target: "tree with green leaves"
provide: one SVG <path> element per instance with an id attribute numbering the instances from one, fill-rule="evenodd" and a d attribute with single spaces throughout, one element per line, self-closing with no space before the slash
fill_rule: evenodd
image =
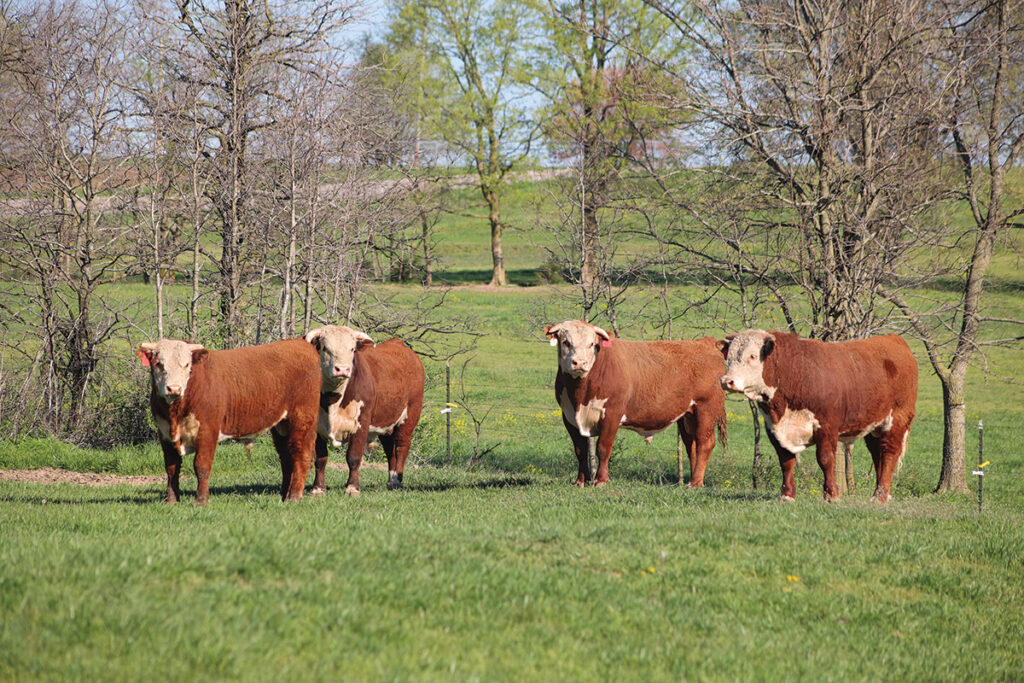
<path id="1" fill-rule="evenodd" d="M 601 218 L 616 202 L 616 190 L 622 175 L 631 163 L 656 155 L 671 138 L 672 131 L 666 108 L 659 105 L 673 89 L 673 79 L 651 64 L 667 61 L 680 47 L 666 18 L 638 0 L 531 0 L 531 8 L 538 38 L 529 74 L 531 86 L 543 97 L 542 130 L 552 155 L 571 162 L 578 170 L 564 188 L 579 213 L 567 231 L 573 235 L 573 260 L 568 269 L 582 286 L 585 312 L 589 310 L 602 291 L 610 291 L 607 286 L 613 264 L 615 226 L 622 226 L 621 212 Z"/>
<path id="2" fill-rule="evenodd" d="M 420 71 L 410 101 L 415 110 L 416 137 L 439 143 L 474 168 L 487 215 L 466 214 L 487 220 L 491 231 L 492 285 L 507 285 L 502 244 L 502 193 L 509 172 L 529 154 L 533 126 L 518 98 L 522 95 L 519 61 L 525 46 L 523 8 L 516 2 L 488 2 L 484 0 L 399 0 L 393 8 L 387 42 L 392 52 L 392 61 Z"/>

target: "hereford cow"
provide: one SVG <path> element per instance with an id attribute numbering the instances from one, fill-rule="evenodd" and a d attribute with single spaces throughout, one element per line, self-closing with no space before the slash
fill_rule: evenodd
<path id="1" fill-rule="evenodd" d="M 716 426 L 724 444 L 726 440 L 724 394 L 719 384 L 722 361 L 712 338 L 689 341 L 629 341 L 616 338 L 601 328 L 579 320 L 569 320 L 543 329 L 553 344 L 558 347 L 558 370 L 555 383 L 555 393 L 562 411 L 563 422 L 572 440 L 579 465 L 576 486 L 582 486 L 591 479 L 587 437 L 596 436 L 599 464 L 595 485 L 600 486 L 609 481 L 608 463 L 617 431 L 621 427 L 638 432 L 650 442 L 651 436 L 675 423 L 686 447 L 690 464 L 690 487 L 701 487 L 707 463 L 714 445 Z"/>
<path id="2" fill-rule="evenodd" d="M 803 339 L 792 333 L 746 330 L 718 343 L 729 364 L 721 382 L 724 389 L 739 392 L 758 403 L 769 427 L 768 435 L 778 455 L 783 474 L 782 501 L 795 499 L 793 472 L 796 454 L 814 443 L 818 462 L 824 474 L 824 498 L 829 501 L 839 499 L 833 468 L 838 440 L 847 443 L 863 436 L 872 457 L 876 473 L 875 499 L 884 503 L 890 498 L 891 478 L 905 452 L 910 425 L 914 417 L 918 377 L 917 363 L 906 342 L 897 335 L 834 343 Z"/>
<path id="3" fill-rule="evenodd" d="M 401 489 L 404 469 L 413 434 L 421 414 L 424 394 L 425 376 L 423 365 L 414 351 L 397 338 L 375 345 L 365 333 L 342 326 L 331 325 L 311 330 L 305 338 L 319 352 L 322 381 L 315 466 L 315 478 L 311 495 L 325 493 L 324 470 L 328 461 L 327 441 L 337 447 L 348 441 L 347 458 L 349 474 L 345 492 L 351 495 L 360 495 L 359 468 L 370 433 L 377 436 L 387 455 L 389 474 L 387 489 Z"/>
<path id="4" fill-rule="evenodd" d="M 136 352 L 143 364 L 151 369 L 151 409 L 163 451 L 168 482 L 166 501 L 173 504 L 180 498 L 179 475 L 182 456 L 195 452 L 194 467 L 197 478 L 196 505 L 205 505 L 209 498 L 208 480 L 217 443 L 226 438 L 249 439 L 269 429 L 282 464 L 282 500 L 301 499 L 316 434 L 320 379 L 317 354 L 303 339 L 291 339 L 260 346 L 221 351 L 206 350 L 202 345 L 170 340 L 142 344 Z"/>

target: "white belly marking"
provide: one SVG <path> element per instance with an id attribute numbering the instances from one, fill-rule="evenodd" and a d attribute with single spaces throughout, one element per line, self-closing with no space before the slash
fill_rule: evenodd
<path id="1" fill-rule="evenodd" d="M 812 411 L 804 409 L 792 411 L 787 408 L 779 421 L 773 424 L 770 419 L 766 420 L 779 444 L 788 451 L 795 454 L 801 452 L 812 443 L 814 431 L 821 426 Z"/>
<path id="2" fill-rule="evenodd" d="M 575 407 L 570 398 L 567 391 L 563 390 L 560 395 L 559 400 L 562 411 L 567 421 L 578 429 L 581 436 L 590 437 L 594 429 L 600 424 L 605 412 L 605 405 L 609 399 L 591 399 L 587 404 Z"/>

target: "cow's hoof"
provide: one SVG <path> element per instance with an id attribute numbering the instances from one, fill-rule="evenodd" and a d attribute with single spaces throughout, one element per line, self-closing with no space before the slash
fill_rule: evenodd
<path id="1" fill-rule="evenodd" d="M 792 503 L 795 502 L 795 498 L 792 496 L 790 496 L 783 494 L 781 495 L 780 496 L 780 502 L 788 503 Z"/>
<path id="2" fill-rule="evenodd" d="M 701 488 L 705 487 L 703 481 L 697 482 L 695 482 L 691 481 L 686 487 L 690 489 Z"/>
<path id="3" fill-rule="evenodd" d="M 313 487 L 308 493 L 309 496 L 317 497 L 322 496 L 326 493 L 326 487 Z"/>
<path id="4" fill-rule="evenodd" d="M 388 479 L 387 486 L 387 490 L 397 490 L 402 488 L 402 483 L 397 477 L 393 477 Z"/>
<path id="5" fill-rule="evenodd" d="M 840 500 L 839 496 L 830 496 L 826 495 L 823 500 L 827 503 L 833 504 L 834 503 L 838 503 Z"/>
<path id="6" fill-rule="evenodd" d="M 195 506 L 200 508 L 204 507 L 208 504 L 209 498 L 197 498 L 195 501 Z"/>
<path id="7" fill-rule="evenodd" d="M 360 489 L 352 485 L 348 485 L 345 489 L 345 493 L 350 496 L 355 497 L 360 497 Z"/>
<path id="8" fill-rule="evenodd" d="M 890 496 L 884 493 L 877 493 L 872 496 L 872 501 L 876 502 L 879 504 L 884 504 L 890 500 Z"/>
<path id="9" fill-rule="evenodd" d="M 586 483 L 585 479 L 579 478 L 572 482 L 572 484 L 577 487 L 581 488 L 585 487 Z"/>
<path id="10" fill-rule="evenodd" d="M 605 486 L 610 480 L 598 480 L 593 483 L 593 487 L 594 486 L 599 488 Z"/>

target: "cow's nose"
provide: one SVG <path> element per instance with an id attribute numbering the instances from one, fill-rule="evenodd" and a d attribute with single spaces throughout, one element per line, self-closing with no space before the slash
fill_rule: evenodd
<path id="1" fill-rule="evenodd" d="M 166 388 L 167 395 L 171 395 L 176 396 L 181 394 L 181 389 L 179 385 L 168 385 Z"/>
<path id="2" fill-rule="evenodd" d="M 348 366 L 334 365 L 334 372 L 335 376 L 342 377 L 348 377 L 350 374 L 350 369 Z"/>
<path id="3" fill-rule="evenodd" d="M 724 375 L 720 380 L 721 386 L 725 389 L 729 390 L 735 388 L 734 380 Z"/>

